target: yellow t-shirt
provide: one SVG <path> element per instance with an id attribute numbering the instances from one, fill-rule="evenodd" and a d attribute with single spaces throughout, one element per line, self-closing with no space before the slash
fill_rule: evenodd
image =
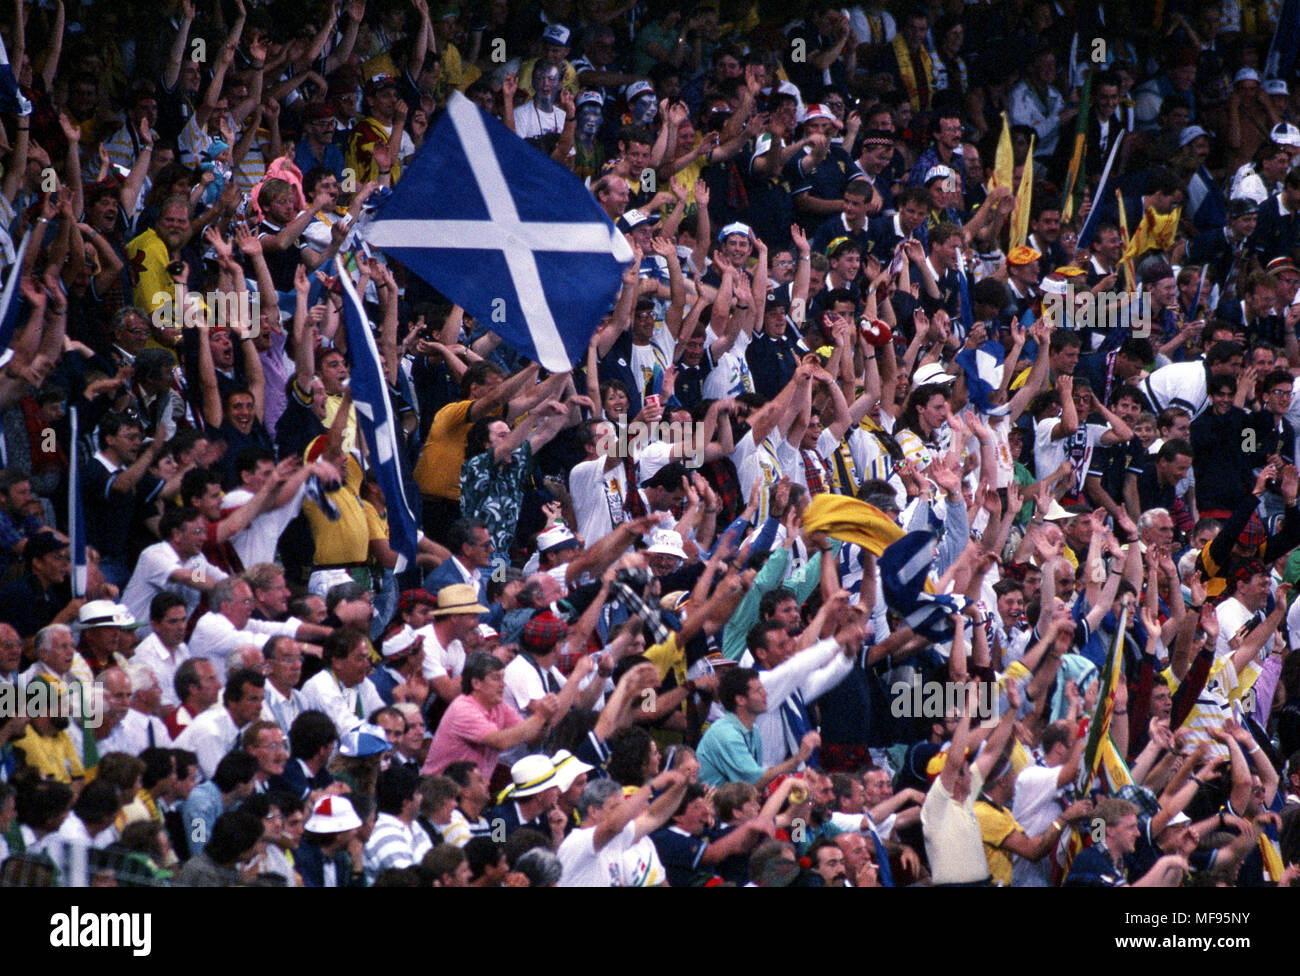
<path id="1" fill-rule="evenodd" d="M 460 473 L 464 463 L 467 437 L 473 422 L 470 418 L 470 409 L 475 401 L 468 399 L 446 405 L 436 413 L 414 471 L 415 480 L 422 494 L 455 501 L 460 500 Z"/>
<path id="2" fill-rule="evenodd" d="M 14 742 L 15 748 L 23 750 L 28 766 L 37 770 L 43 779 L 69 784 L 75 779 L 84 778 L 85 772 L 69 733 L 66 729 L 51 737 L 41 736 L 30 724 L 21 738 Z"/>
<path id="3" fill-rule="evenodd" d="M 303 512 L 307 517 L 315 544 L 314 562 L 318 565 L 332 565 L 352 563 L 363 563 L 368 559 L 370 534 L 368 522 L 359 493 L 363 482 L 363 473 L 355 458 L 349 454 L 346 460 L 343 486 L 326 496 L 338 509 L 340 516 L 337 520 L 330 520 L 315 502 L 309 498 L 303 501 Z"/>
<path id="4" fill-rule="evenodd" d="M 1012 852 L 1000 846 L 1013 832 L 1021 829 L 1009 810 L 982 800 L 975 804 L 975 814 L 979 822 L 985 852 L 994 882 L 1009 887 L 1012 881 Z"/>
<path id="5" fill-rule="evenodd" d="M 127 259 L 137 275 L 133 296 L 135 305 L 152 313 L 162 305 L 174 301 L 174 280 L 166 270 L 170 258 L 167 246 L 153 229 L 151 228 L 130 241 L 126 248 Z M 181 310 L 172 310 L 178 314 Z"/>

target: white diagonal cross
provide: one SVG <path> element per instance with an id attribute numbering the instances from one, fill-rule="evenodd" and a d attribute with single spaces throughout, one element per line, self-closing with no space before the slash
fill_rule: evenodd
<path id="1" fill-rule="evenodd" d="M 541 365 L 561 373 L 572 366 L 547 302 L 534 255 L 538 251 L 610 255 L 623 263 L 632 260 L 631 249 L 621 234 L 594 221 L 562 222 L 521 221 L 498 160 L 476 106 L 461 94 L 454 93 L 447 108 L 487 208 L 487 220 L 443 220 L 391 219 L 375 222 L 366 233 L 367 242 L 379 247 L 408 248 L 422 241 L 438 241 L 449 247 L 502 252 Z"/>

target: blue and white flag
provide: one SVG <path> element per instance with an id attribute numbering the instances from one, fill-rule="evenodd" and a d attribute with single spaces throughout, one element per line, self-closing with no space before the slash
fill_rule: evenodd
<path id="1" fill-rule="evenodd" d="M 1001 343 L 991 339 L 974 349 L 963 349 L 954 359 L 964 372 L 969 400 L 979 413 L 988 416 L 1003 416 L 1010 409 L 1006 404 L 994 407 L 989 398 L 995 392 L 1001 388 L 1004 376 L 1004 363 L 1005 353 Z"/>
<path id="2" fill-rule="evenodd" d="M 1106 208 L 1110 197 L 1109 178 L 1119 149 L 1124 140 L 1126 133 L 1120 132 L 1113 143 L 1098 184 L 1091 197 L 1091 208 L 1078 236 L 1076 247 L 1080 249 L 1090 247 L 1100 219 L 1102 211 Z"/>
<path id="3" fill-rule="evenodd" d="M 1222 191 L 1206 168 L 1202 165 L 1192 177 L 1188 184 L 1187 190 L 1188 200 L 1186 209 L 1194 226 L 1201 231 L 1211 230 L 1221 228 L 1227 223 L 1227 204 Z"/>
<path id="4" fill-rule="evenodd" d="M 71 543 L 72 566 L 71 581 L 72 595 L 74 599 L 84 598 L 87 592 L 88 578 L 88 564 L 84 517 L 82 509 L 82 495 L 80 483 L 79 442 L 79 419 L 77 406 L 69 406 L 70 434 L 68 500 L 68 532 Z"/>
<path id="5" fill-rule="evenodd" d="M 934 594 L 927 591 L 927 577 L 935 558 L 936 534 L 925 529 L 908 533 L 890 545 L 879 558 L 878 564 L 886 605 L 901 617 L 903 624 L 933 644 L 943 644 L 952 641 L 954 629 L 950 616 L 960 610 L 963 604 L 952 596 Z"/>
<path id="6" fill-rule="evenodd" d="M 16 78 L 9 60 L 6 48 L 2 37 L 0 37 L 0 111 L 21 116 L 31 115 L 33 105 L 22 95 Z"/>
<path id="7" fill-rule="evenodd" d="M 621 287 L 622 272 L 633 256 L 629 245 L 578 178 L 519 138 L 459 93 L 453 93 L 444 116 L 429 134 L 388 201 L 381 206 L 362 234 L 371 245 L 385 250 L 521 353 L 554 372 L 566 372 L 583 357 L 600 321 Z"/>
<path id="8" fill-rule="evenodd" d="M 959 313 L 962 326 L 962 339 L 969 335 L 974 326 L 973 311 L 969 289 L 969 284 L 964 256 L 958 248 L 956 257 L 960 308 Z"/>
<path id="9" fill-rule="evenodd" d="M 1270 79 L 1281 79 L 1290 83 L 1293 78 L 1297 50 L 1300 49 L 1300 0 L 1285 0 L 1278 16 L 1277 26 L 1266 58 L 1264 76 Z"/>
<path id="10" fill-rule="evenodd" d="M 360 298 L 348 272 L 344 268 L 339 277 L 344 293 L 343 316 L 351 362 L 350 386 L 360 428 L 370 452 L 370 461 L 387 504 L 387 519 L 391 546 L 398 555 L 395 573 L 415 564 L 418 542 L 416 519 L 410 508 L 398 456 L 400 449 L 396 423 L 377 346 Z"/>
<path id="11" fill-rule="evenodd" d="M 19 323 L 22 303 L 17 297 L 25 254 L 31 237 L 30 229 L 23 239 L 15 256 L 8 278 L 0 295 L 0 368 L 5 367 L 14 355 L 11 345 Z"/>

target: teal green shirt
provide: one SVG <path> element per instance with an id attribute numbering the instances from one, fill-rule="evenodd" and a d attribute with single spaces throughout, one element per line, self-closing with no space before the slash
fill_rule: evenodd
<path id="1" fill-rule="evenodd" d="M 708 786 L 717 787 L 729 782 L 743 781 L 756 784 L 766 770 L 761 761 L 761 738 L 757 727 L 746 730 L 733 713 L 727 713 L 724 717 L 711 725 L 701 740 L 696 755 L 700 764 L 699 781 Z"/>

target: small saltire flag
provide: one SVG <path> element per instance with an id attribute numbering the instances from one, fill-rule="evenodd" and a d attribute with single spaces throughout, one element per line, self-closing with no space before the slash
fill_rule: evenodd
<path id="1" fill-rule="evenodd" d="M 14 352 L 10 348 L 20 320 L 21 301 L 17 300 L 17 296 L 25 254 L 31 237 L 30 229 L 23 239 L 16 253 L 8 278 L 0 295 L 0 368 L 4 367 L 13 358 Z"/>
<path id="2" fill-rule="evenodd" d="M 918 530 L 906 534 L 889 546 L 879 558 L 878 563 L 886 605 L 900 616 L 904 625 L 933 644 L 942 644 L 953 640 L 954 629 L 950 616 L 960 611 L 962 605 L 953 596 L 931 593 L 927 578 L 935 558 L 934 547 L 937 534 L 928 530 Z"/>
<path id="3" fill-rule="evenodd" d="M 1187 203 L 1192 223 L 1199 230 L 1204 231 L 1224 227 L 1227 221 L 1227 202 L 1222 191 L 1206 168 L 1202 165 L 1189 181 L 1187 189 Z"/>
<path id="4" fill-rule="evenodd" d="M 79 414 L 77 406 L 69 406 L 71 436 L 69 458 L 68 515 L 69 536 L 71 543 L 72 566 L 71 585 L 73 598 L 84 598 L 87 590 L 88 570 L 84 516 L 82 510 L 82 496 L 80 483 L 79 442 Z"/>
<path id="5" fill-rule="evenodd" d="M 22 95 L 8 56 L 4 41 L 0 37 L 0 111 L 25 116 L 30 115 L 32 111 L 32 104 Z"/>
<path id="6" fill-rule="evenodd" d="M 1077 247 L 1082 248 L 1090 247 L 1100 219 L 1104 199 L 1107 192 L 1110 174 L 1125 133 L 1120 132 L 1113 142 L 1097 187 L 1092 198 L 1092 206 L 1078 236 Z"/>
<path id="7" fill-rule="evenodd" d="M 415 562 L 418 542 L 416 519 L 409 505 L 398 457 L 399 447 L 397 427 L 377 346 L 362 304 L 348 273 L 341 273 L 339 277 L 345 296 L 343 314 L 351 360 L 350 385 L 360 427 L 370 451 L 370 459 L 387 504 L 387 518 L 392 549 L 399 555 L 395 571 L 399 573 Z"/>
<path id="8" fill-rule="evenodd" d="M 575 175 L 524 142 L 458 92 L 452 94 L 446 111 L 403 174 L 403 178 L 362 233 L 370 245 L 384 249 L 498 335 L 515 350 L 554 372 L 566 372 L 583 356 L 603 316 L 620 289 L 622 272 L 633 257 L 629 245 Z"/>
<path id="9" fill-rule="evenodd" d="M 1005 354 L 1001 343 L 995 340 L 988 340 L 976 349 L 963 349 L 954 359 L 964 371 L 969 400 L 979 413 L 989 416 L 1002 416 L 1008 412 L 1008 405 L 994 406 L 988 398 L 1002 386 Z"/>
<path id="10" fill-rule="evenodd" d="M 958 248 L 957 255 L 957 266 L 960 318 L 963 329 L 963 337 L 968 336 L 974 327 L 973 308 L 970 297 L 969 283 L 964 256 Z"/>

